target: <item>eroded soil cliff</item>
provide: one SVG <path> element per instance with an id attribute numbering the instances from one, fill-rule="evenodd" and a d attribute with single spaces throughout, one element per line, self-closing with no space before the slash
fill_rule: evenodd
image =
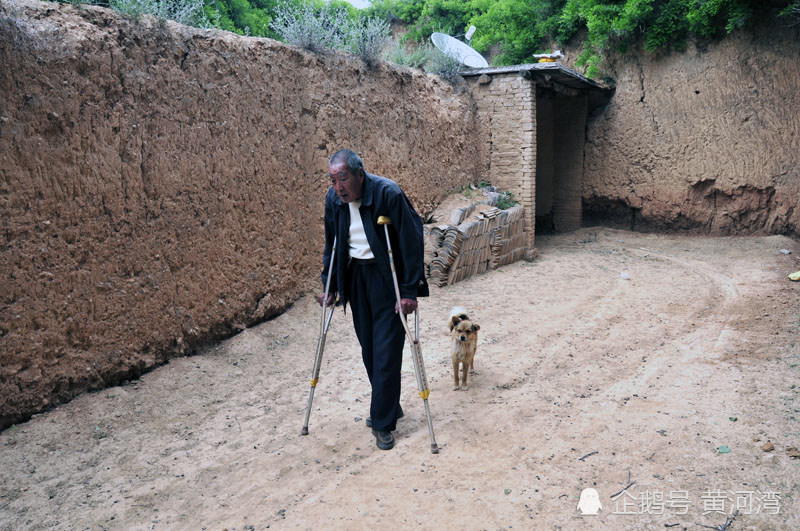
<path id="1" fill-rule="evenodd" d="M 800 30 L 771 21 L 770 25 L 736 33 L 722 40 L 701 45 L 691 44 L 685 53 L 653 55 L 637 50 L 612 62 L 610 73 L 616 81 L 616 92 L 610 104 L 588 120 L 583 199 L 585 223 L 608 222 L 637 229 L 690 229 L 720 234 L 776 233 L 800 234 L 800 86 Z"/>

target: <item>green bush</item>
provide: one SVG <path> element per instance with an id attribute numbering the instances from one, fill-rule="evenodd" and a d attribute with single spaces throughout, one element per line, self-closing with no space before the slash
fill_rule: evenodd
<path id="1" fill-rule="evenodd" d="M 362 11 L 368 16 L 376 16 L 386 20 L 390 23 L 399 20 L 407 24 L 412 24 L 419 20 L 427 0 L 372 0 L 371 5 Z"/>
<path id="2" fill-rule="evenodd" d="M 117 10 L 136 16 L 146 13 L 201 27 L 210 25 L 242 34 L 273 37 L 314 49 L 347 47 L 371 64 L 376 55 L 365 50 L 381 48 L 374 39 L 381 31 L 370 36 L 367 28 L 379 29 L 370 19 L 377 17 L 384 22 L 402 21 L 409 28 L 406 38 L 417 42 L 416 50 L 428 45 L 433 30 L 459 36 L 473 23 L 478 29 L 470 44 L 480 52 L 496 51 L 495 66 L 531 62 L 535 53 L 552 51 L 549 46 L 566 44 L 580 35 L 583 42 L 576 64 L 584 68 L 589 78 L 602 75 L 603 58 L 612 50 L 622 51 L 640 39 L 648 53 L 666 49 L 682 50 L 691 36 L 705 39 L 718 38 L 747 26 L 757 19 L 776 23 L 800 24 L 800 0 L 580 0 L 373 0 L 370 7 L 359 11 L 343 0 L 206 0 L 203 13 L 198 12 L 203 0 L 109 0 Z M 421 65 L 423 52 L 408 53 L 396 46 L 386 53 L 388 59 L 399 64 Z M 441 58 L 427 58 L 432 70 L 448 71 Z M 65 0 L 103 5 L 107 0 Z M 362 36 L 354 39 L 355 26 Z"/>
<path id="3" fill-rule="evenodd" d="M 349 39 L 349 48 L 352 53 L 359 57 L 370 67 L 379 62 L 383 53 L 391 39 L 391 33 L 389 25 L 386 21 L 376 17 L 366 19 L 362 23 L 353 25 Z"/>
<path id="4" fill-rule="evenodd" d="M 494 205 L 501 210 L 505 210 L 511 208 L 517 204 L 514 198 L 513 193 L 507 191 L 500 193 Z"/>
<path id="5" fill-rule="evenodd" d="M 206 15 L 214 27 L 244 35 L 277 38 L 277 34 L 269 28 L 276 5 L 278 0 L 207 0 L 205 7 Z"/>
<path id="6" fill-rule="evenodd" d="M 417 45 L 409 49 L 407 45 L 401 41 L 397 40 L 393 42 L 384 55 L 384 59 L 399 65 L 422 69 L 427 64 L 433 52 L 433 46 L 427 43 Z"/>
<path id="7" fill-rule="evenodd" d="M 508 209 L 518 204 L 514 197 L 513 193 L 508 191 L 503 191 L 487 182 L 482 180 L 477 183 L 466 185 L 461 189 L 461 194 L 465 197 L 475 201 L 497 207 L 502 210 Z M 477 197 L 473 199 L 473 191 L 477 192 Z"/>
<path id="8" fill-rule="evenodd" d="M 793 21 L 789 24 L 793 26 L 800 24 L 800 0 L 794 0 L 794 2 L 787 6 L 781 11 L 780 16 L 787 17 Z"/>
<path id="9" fill-rule="evenodd" d="M 109 5 L 118 12 L 137 18 L 145 14 L 153 15 L 161 19 L 171 20 L 186 25 L 198 27 L 210 27 L 211 25 L 205 14 L 203 0 L 109 0 Z"/>
<path id="10" fill-rule="evenodd" d="M 162 20 L 171 20 L 185 25 L 204 28 L 214 27 L 213 23 L 207 17 L 203 0 L 61 0 L 61 2 L 76 5 L 94 5 L 102 7 L 109 7 L 120 13 L 136 18 L 146 14 L 152 15 Z"/>
<path id="11" fill-rule="evenodd" d="M 270 26 L 280 37 L 283 41 L 310 51 L 318 52 L 327 49 L 341 49 L 346 46 L 352 32 L 350 20 L 346 9 L 334 7 L 330 3 L 317 8 L 309 2 L 303 2 L 299 4 L 291 4 L 287 2 L 277 6 Z"/>
<path id="12" fill-rule="evenodd" d="M 689 36 L 694 35 L 701 38 L 717 38 L 746 26 L 758 18 L 775 20 L 776 11 L 774 7 L 789 4 L 787 0 L 768 2 L 753 0 L 629 0 L 617 2 L 606 0 L 567 0 L 559 18 L 559 39 L 564 42 L 581 30 L 586 29 L 586 38 L 577 65 L 586 67 L 587 76 L 594 77 L 600 74 L 600 66 L 605 53 L 611 50 L 623 50 L 642 36 L 646 52 L 653 52 L 659 49 L 684 49 Z"/>
<path id="13" fill-rule="evenodd" d="M 601 73 L 603 58 L 612 50 L 623 50 L 641 38 L 647 53 L 662 49 L 683 50 L 690 35 L 706 39 L 719 37 L 745 27 L 755 20 L 771 20 L 776 23 L 778 14 L 790 20 L 792 24 L 800 23 L 800 0 L 626 0 L 375 0 L 368 12 L 391 19 L 399 19 L 409 25 L 409 38 L 425 43 L 433 30 L 452 34 L 462 34 L 472 23 L 478 28 L 471 45 L 483 53 L 491 49 L 499 51 L 493 60 L 495 66 L 531 62 L 534 54 L 549 51 L 554 42 L 562 46 L 579 35 L 583 35 L 583 45 L 576 64 L 585 68 L 588 76 L 597 78 Z"/>
<path id="14" fill-rule="evenodd" d="M 424 68 L 426 72 L 435 74 L 451 82 L 456 80 L 460 71 L 465 68 L 456 60 L 433 47 L 432 47 L 429 59 Z"/>
<path id="15" fill-rule="evenodd" d="M 471 44 L 479 51 L 486 52 L 493 46 L 498 45 L 501 53 L 493 60 L 495 65 L 507 65 L 534 62 L 533 54 L 543 51 L 542 46 L 547 39 L 556 34 L 558 26 L 558 17 L 564 4 L 564 0 L 473 0 L 474 4 L 482 6 L 480 13 L 470 18 L 465 24 L 474 24 L 477 30 Z"/>

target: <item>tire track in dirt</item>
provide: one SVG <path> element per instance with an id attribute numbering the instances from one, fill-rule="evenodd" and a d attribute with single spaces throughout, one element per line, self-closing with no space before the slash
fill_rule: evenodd
<path id="1" fill-rule="evenodd" d="M 193 357 L 176 360 L 132 384 L 85 396 L 0 435 L 0 459 L 8 470 L 0 479 L 0 529 L 56 528 L 206 529 L 298 529 L 378 526 L 463 529 L 550 528 L 646 529 L 670 523 L 718 525 L 722 519 L 702 514 L 701 489 L 775 488 L 786 494 L 781 516 L 741 515 L 735 524 L 755 529 L 794 529 L 798 521 L 793 499 L 800 494 L 785 448 L 799 430 L 792 416 L 792 327 L 771 328 L 771 322 L 791 321 L 800 304 L 781 294 L 776 263 L 760 257 L 776 246 L 794 245 L 787 238 L 695 239 L 594 230 L 541 239 L 540 258 L 531 263 L 518 263 L 440 290 L 421 303 L 421 341 L 432 392 L 430 402 L 440 454 L 431 456 L 422 405 L 416 392 L 411 358 L 404 355 L 402 402 L 407 416 L 399 422 L 395 450 L 380 452 L 363 421 L 368 413 L 368 391 L 349 315 L 336 312 L 328 339 L 308 437 L 299 437 L 319 327 L 319 307 L 308 297 L 299 301 L 284 315 L 244 332 Z M 452 392 L 446 315 L 455 304 L 464 307 L 482 327 L 474 377 L 468 391 Z M 685 488 L 694 501 L 687 515 L 615 515 L 609 495 L 626 485 L 629 471 L 637 492 Z M 589 485 L 600 491 L 604 509 L 595 520 L 582 519 L 576 509 L 578 494 Z M 771 460 L 758 448 L 755 437 L 772 437 L 777 447 Z M 775 352 L 762 360 L 743 357 L 755 345 Z M 716 448 L 729 444 L 732 454 L 719 455 Z M 768 300 L 771 317 L 760 320 L 766 304 Z"/>

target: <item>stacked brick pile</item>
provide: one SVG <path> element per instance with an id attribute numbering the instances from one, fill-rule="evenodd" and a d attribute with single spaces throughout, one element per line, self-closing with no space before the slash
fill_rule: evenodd
<path id="1" fill-rule="evenodd" d="M 429 228 L 425 265 L 429 282 L 440 287 L 458 282 L 473 275 L 508 264 L 523 258 L 528 249 L 524 223 L 524 211 L 522 206 L 518 205 L 510 209 L 504 210 L 493 208 L 476 215 L 475 219 L 463 221 L 473 209 L 456 209 L 451 212 L 451 221 L 461 221 L 458 225 L 437 225 Z"/>

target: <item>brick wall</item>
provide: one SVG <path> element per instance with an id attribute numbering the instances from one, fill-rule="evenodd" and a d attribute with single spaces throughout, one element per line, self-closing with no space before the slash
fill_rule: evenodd
<path id="1" fill-rule="evenodd" d="M 489 180 L 496 186 L 513 193 L 518 202 L 524 207 L 525 229 L 530 257 L 534 247 L 534 239 L 536 179 L 536 89 L 535 84 L 514 72 L 489 76 L 469 77 L 468 81 L 477 104 L 479 120 L 486 126 L 489 142 Z"/>
<path id="2" fill-rule="evenodd" d="M 583 162 L 586 118 L 587 114 L 587 100 L 585 95 L 570 96 L 557 94 L 554 101 L 553 126 L 553 159 L 554 163 L 553 186 L 553 223 L 556 230 L 560 232 L 576 230 L 581 227 L 582 206 Z"/>
<path id="3" fill-rule="evenodd" d="M 554 82 L 546 75 L 531 75 L 527 72 L 509 71 L 467 77 L 477 105 L 479 120 L 484 128 L 483 135 L 489 145 L 487 179 L 501 189 L 511 191 L 525 209 L 525 229 L 529 250 L 525 258 L 530 259 L 535 255 L 534 240 L 538 214 L 541 231 L 568 231 L 580 228 L 582 212 L 583 158 L 588 101 L 586 93 Z"/>

